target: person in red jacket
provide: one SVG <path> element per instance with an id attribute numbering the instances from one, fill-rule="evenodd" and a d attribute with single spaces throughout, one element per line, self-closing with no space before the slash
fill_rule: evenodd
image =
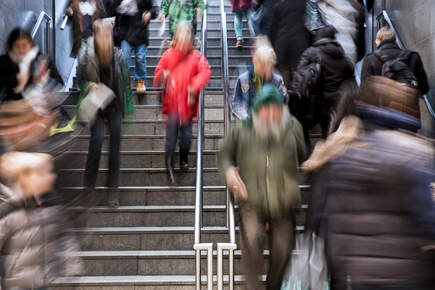
<path id="1" fill-rule="evenodd" d="M 176 183 L 174 173 L 174 153 L 179 133 L 180 133 L 180 169 L 185 170 L 189 169 L 188 156 L 191 145 L 192 133 L 192 118 L 197 116 L 198 106 L 198 98 L 201 88 L 205 86 L 210 79 L 211 75 L 211 70 L 207 60 L 198 50 L 195 50 L 192 44 L 192 26 L 187 22 L 182 22 L 177 26 L 171 46 L 162 56 L 155 71 L 154 84 L 157 86 L 162 85 L 164 89 L 162 97 L 162 113 L 167 116 L 165 156 L 165 163 L 170 181 L 174 184 Z"/>

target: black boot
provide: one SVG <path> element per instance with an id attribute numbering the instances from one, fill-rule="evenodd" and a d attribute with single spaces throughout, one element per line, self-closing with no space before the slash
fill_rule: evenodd
<path id="1" fill-rule="evenodd" d="M 188 171 L 189 167 L 188 158 L 188 156 L 184 154 L 180 154 L 180 169 L 183 171 Z"/>

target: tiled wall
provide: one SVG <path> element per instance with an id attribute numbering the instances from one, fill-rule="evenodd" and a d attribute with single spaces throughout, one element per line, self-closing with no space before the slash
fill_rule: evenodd
<path id="1" fill-rule="evenodd" d="M 422 58 L 431 86 L 431 100 L 434 107 L 435 107 L 435 0 L 386 0 L 386 9 L 392 18 L 393 22 L 398 30 L 403 41 L 407 48 L 413 50 L 418 51 Z"/>

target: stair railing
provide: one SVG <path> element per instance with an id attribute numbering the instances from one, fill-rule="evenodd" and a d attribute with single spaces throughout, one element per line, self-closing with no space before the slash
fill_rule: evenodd
<path id="1" fill-rule="evenodd" d="M 225 243 L 217 243 L 217 276 L 218 290 L 222 290 L 224 277 L 223 270 L 223 255 L 227 252 L 229 256 L 229 276 L 228 281 L 230 290 L 234 290 L 234 252 L 237 248 L 235 233 L 235 226 L 234 205 L 228 187 L 226 189 L 226 224 L 229 234 L 229 242 Z M 230 91 L 228 54 L 227 23 L 225 9 L 225 1 L 221 0 L 220 2 L 222 41 L 222 75 L 224 98 L 224 111 L 225 135 L 228 135 L 231 125 Z"/>
<path id="2" fill-rule="evenodd" d="M 44 38 L 45 42 L 45 54 L 49 56 L 50 56 L 50 26 L 52 19 L 45 11 L 41 11 L 41 12 L 38 17 L 37 21 L 33 28 L 31 32 L 31 37 L 34 39 L 41 26 L 41 25 L 44 20 L 46 24 L 45 27 L 45 34 Z"/>
<path id="3" fill-rule="evenodd" d="M 403 49 L 407 49 L 403 42 L 398 31 L 393 23 L 391 18 L 386 10 L 383 10 L 381 14 L 378 15 L 377 20 L 377 29 L 379 30 L 382 26 L 383 25 L 382 20 L 384 20 L 387 25 L 392 29 L 395 35 L 397 44 L 398 44 L 399 48 Z M 423 98 L 426 106 L 433 120 L 432 120 L 434 123 L 435 119 L 435 111 L 427 95 L 424 95 Z"/>
<path id="4" fill-rule="evenodd" d="M 205 89 L 203 88 L 200 93 L 200 99 L 198 118 L 197 148 L 196 175 L 195 207 L 195 218 L 194 241 L 194 245 L 196 264 L 196 272 L 195 276 L 196 290 L 201 290 L 201 253 L 206 250 L 207 254 L 207 286 L 208 290 L 212 290 L 213 284 L 213 243 L 201 243 L 201 237 L 203 202 L 203 154 L 204 132 L 204 119 Z M 201 35 L 201 53 L 206 57 L 207 35 L 206 36 L 207 29 L 207 0 L 205 0 L 205 8 L 203 12 Z"/>

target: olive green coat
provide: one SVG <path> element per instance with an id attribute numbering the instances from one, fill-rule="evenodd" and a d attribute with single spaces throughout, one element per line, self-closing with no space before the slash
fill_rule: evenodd
<path id="1" fill-rule="evenodd" d="M 305 159 L 305 146 L 302 128 L 299 122 L 292 115 L 287 122 L 285 132 L 282 136 L 279 142 L 274 139 L 270 139 L 269 141 L 260 139 L 256 134 L 251 124 L 246 124 L 233 127 L 229 135 L 222 141 L 218 158 L 218 166 L 220 173 L 225 177 L 226 170 L 232 166 L 241 168 L 239 173 L 247 188 L 248 194 L 248 199 L 239 203 L 241 207 L 248 206 L 273 218 L 279 217 L 291 210 L 291 208 L 300 204 L 299 180 L 298 175 L 298 165 Z"/>

